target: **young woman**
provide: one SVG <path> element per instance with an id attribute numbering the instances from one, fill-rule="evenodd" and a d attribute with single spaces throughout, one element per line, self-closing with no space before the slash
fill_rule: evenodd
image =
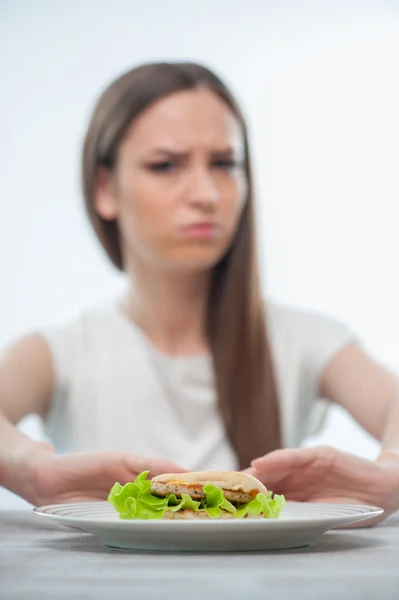
<path id="1" fill-rule="evenodd" d="M 192 63 L 143 65 L 121 76 L 102 94 L 94 110 L 84 142 L 82 168 L 85 205 L 94 230 L 113 264 L 127 274 L 129 284 L 123 297 L 110 306 L 95 307 L 61 329 L 31 334 L 15 342 L 4 354 L 0 368 L 0 483 L 35 504 L 105 498 L 115 480 L 124 483 L 148 467 L 152 474 L 190 469 L 248 469 L 268 486 L 294 500 L 359 502 L 383 506 L 388 514 L 399 507 L 399 404 L 397 379 L 365 354 L 348 329 L 322 316 L 291 311 L 261 298 L 256 252 L 254 199 L 249 148 L 245 121 L 229 90 L 211 71 Z M 309 430 L 310 419 L 320 397 L 342 404 L 366 430 L 382 442 L 382 454 L 375 463 L 329 448 L 296 449 Z M 28 413 L 41 414 L 53 446 L 28 440 L 14 425 Z"/>

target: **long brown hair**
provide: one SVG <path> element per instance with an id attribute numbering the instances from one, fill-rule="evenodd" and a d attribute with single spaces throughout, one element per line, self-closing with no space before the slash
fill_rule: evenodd
<path id="1" fill-rule="evenodd" d="M 119 145 L 136 117 L 157 100 L 178 91 L 206 87 L 218 95 L 232 110 L 242 127 L 245 147 L 245 167 L 247 182 L 247 199 L 234 240 L 228 252 L 214 268 L 207 312 L 207 334 L 213 358 L 216 388 L 220 410 L 228 437 L 237 455 L 240 468 L 248 467 L 251 460 L 281 446 L 281 435 L 278 399 L 259 280 L 254 208 L 253 188 L 246 123 L 233 96 L 220 79 L 205 67 L 192 63 L 153 63 L 140 66 L 122 75 L 105 90 L 97 102 L 85 137 L 82 161 L 82 183 L 86 209 L 97 236 L 113 264 L 123 271 L 123 259 L 117 222 L 103 220 L 96 211 L 94 200 L 97 174 L 100 166 L 112 170 L 116 162 Z"/>

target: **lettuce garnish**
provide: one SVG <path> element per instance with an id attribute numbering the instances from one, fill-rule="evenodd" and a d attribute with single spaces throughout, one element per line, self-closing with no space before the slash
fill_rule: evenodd
<path id="1" fill-rule="evenodd" d="M 151 482 L 147 478 L 149 471 L 144 471 L 136 477 L 135 482 L 130 482 L 122 486 L 118 483 L 114 484 L 109 494 L 108 499 L 118 513 L 121 519 L 161 519 L 166 511 L 175 511 L 188 509 L 194 512 L 204 511 L 212 518 L 217 518 L 225 511 L 232 513 L 235 518 L 244 518 L 247 514 L 256 516 L 262 513 L 264 518 L 278 518 L 285 503 L 285 498 L 281 495 L 275 495 L 269 490 L 267 494 L 258 493 L 256 497 L 248 503 L 234 505 L 225 498 L 222 489 L 212 484 L 204 485 L 205 498 L 200 501 L 195 501 L 187 494 L 183 494 L 179 498 L 174 494 L 170 494 L 163 498 L 151 494 Z"/>

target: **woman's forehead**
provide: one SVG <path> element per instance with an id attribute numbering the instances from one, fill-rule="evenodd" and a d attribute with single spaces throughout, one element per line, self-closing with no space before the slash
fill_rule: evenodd
<path id="1" fill-rule="evenodd" d="M 212 150 L 230 148 L 239 151 L 243 144 L 243 136 L 241 126 L 237 118 L 227 104 L 212 91 L 204 89 L 178 91 L 177 92 L 159 100 L 143 112 L 134 122 L 126 140 L 133 145 L 138 145 L 142 150 L 150 149 L 154 146 L 172 146 L 178 151 L 187 151 L 195 147 L 202 147 Z"/>

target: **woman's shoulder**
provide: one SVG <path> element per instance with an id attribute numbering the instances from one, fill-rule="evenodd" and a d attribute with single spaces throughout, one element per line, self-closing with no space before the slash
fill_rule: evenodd
<path id="1" fill-rule="evenodd" d="M 69 317 L 43 328 L 40 333 L 55 354 L 65 352 L 79 353 L 105 344 L 109 347 L 121 345 L 125 342 L 131 342 L 139 336 L 137 329 L 121 312 L 117 301 L 108 301 L 84 309 Z"/>
<path id="2" fill-rule="evenodd" d="M 93 332 L 97 332 L 101 329 L 107 328 L 114 319 L 114 311 L 111 306 L 103 305 L 93 305 L 62 318 L 58 318 L 42 329 L 43 336 L 53 335 L 78 338 L 83 338 Z"/>
<path id="3" fill-rule="evenodd" d="M 266 316 L 269 334 L 275 343 L 292 344 L 296 347 L 307 348 L 313 352 L 321 351 L 323 347 L 333 348 L 356 339 L 356 335 L 350 327 L 342 320 L 325 312 L 294 307 L 268 299 L 265 304 Z"/>
<path id="4" fill-rule="evenodd" d="M 89 368 L 91 364 L 105 363 L 109 356 L 116 356 L 128 347 L 130 353 L 139 352 L 141 347 L 139 334 L 134 325 L 120 312 L 117 302 L 107 302 L 89 307 L 62 321 L 44 328 L 39 332 L 49 347 L 56 375 L 57 381 L 67 381 L 78 364 L 83 368 Z"/>
<path id="5" fill-rule="evenodd" d="M 328 323 L 330 326 L 345 327 L 344 322 L 335 316 L 324 311 L 310 309 L 297 307 L 268 298 L 265 302 L 265 308 L 267 319 L 270 325 L 275 328 L 299 328 L 320 327 Z"/>

